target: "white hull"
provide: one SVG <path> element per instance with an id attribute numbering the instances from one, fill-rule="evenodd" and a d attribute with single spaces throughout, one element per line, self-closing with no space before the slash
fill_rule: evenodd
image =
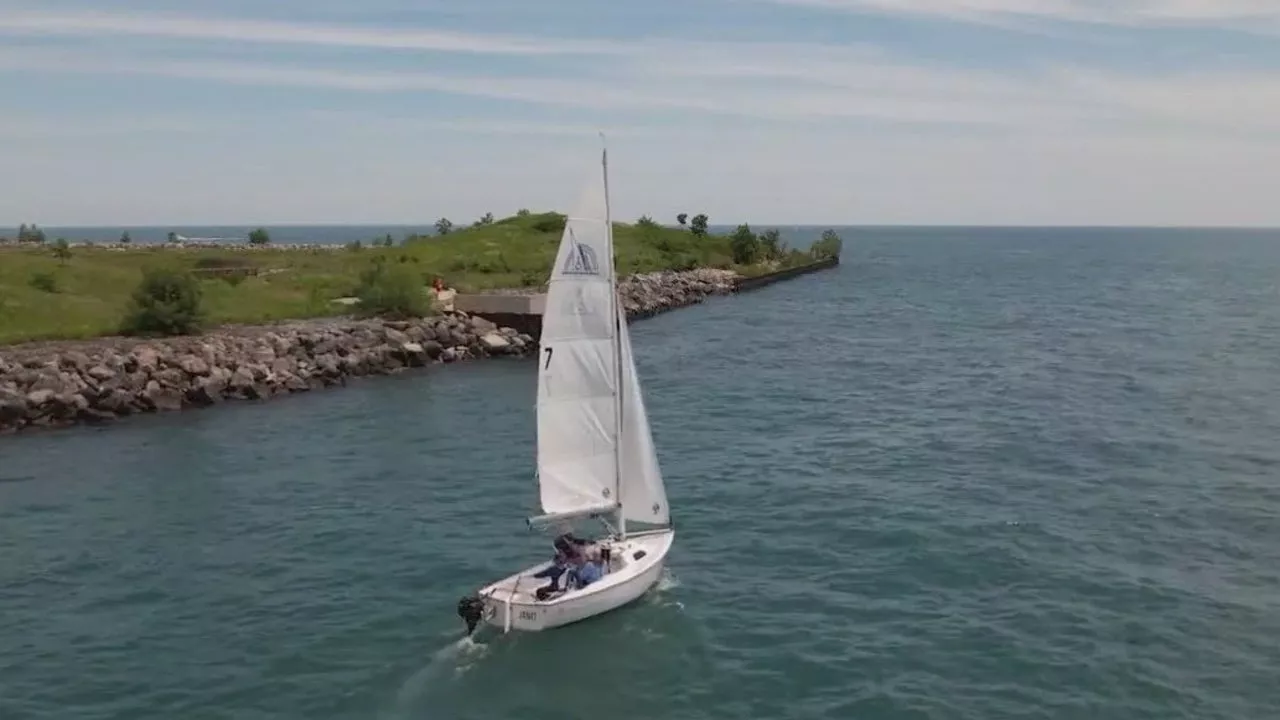
<path id="1" fill-rule="evenodd" d="M 599 580 L 584 588 L 571 590 L 544 601 L 536 600 L 536 589 L 549 584 L 549 579 L 532 577 L 536 573 L 548 567 L 550 562 L 541 563 L 483 588 L 478 592 L 485 606 L 484 622 L 502 630 L 541 631 L 573 623 L 613 610 L 636 600 L 659 581 L 674 536 L 672 528 L 629 535 L 626 540 L 609 539 L 600 543 L 613 549 L 610 571 Z"/>

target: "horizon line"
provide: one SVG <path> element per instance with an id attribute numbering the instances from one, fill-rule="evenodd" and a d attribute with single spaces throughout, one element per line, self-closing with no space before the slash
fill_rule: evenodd
<path id="1" fill-rule="evenodd" d="M 778 223 L 747 221 L 726 223 L 709 223 L 707 227 L 732 228 L 744 224 L 755 227 L 808 229 L 816 228 L 897 229 L 1049 229 L 1148 230 L 1245 230 L 1280 231 L 1280 225 L 1222 225 L 1212 224 L 1198 225 L 1158 224 L 1075 224 L 1053 223 L 1017 224 L 945 223 Z M 137 230 L 188 228 L 341 228 L 416 227 L 433 228 L 438 219 L 418 222 L 314 222 L 310 221 L 274 222 L 222 222 L 139 224 L 122 223 L 78 224 L 19 223 L 10 226 L 0 225 L 0 230 L 17 230 L 24 224 L 38 227 L 72 230 L 100 230 L 104 229 Z M 679 224 L 658 222 L 663 227 L 680 228 Z M 455 231 L 470 229 L 469 225 L 460 227 L 455 225 Z M 623 220 L 614 220 L 620 224 L 636 224 Z"/>

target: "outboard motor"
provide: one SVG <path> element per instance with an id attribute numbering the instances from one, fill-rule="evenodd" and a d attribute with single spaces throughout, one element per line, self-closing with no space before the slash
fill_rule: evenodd
<path id="1" fill-rule="evenodd" d="M 469 637 L 483 618 L 485 609 L 482 599 L 477 595 L 465 596 L 458 601 L 456 611 L 459 617 L 466 623 L 467 629 L 467 636 Z"/>

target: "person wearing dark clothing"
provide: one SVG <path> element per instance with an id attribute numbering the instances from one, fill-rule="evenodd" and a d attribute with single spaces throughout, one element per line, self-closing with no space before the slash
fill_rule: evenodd
<path id="1" fill-rule="evenodd" d="M 550 566 L 536 573 L 531 577 L 540 578 L 550 578 L 550 584 L 536 589 L 535 596 L 539 601 L 544 600 L 559 590 L 559 581 L 561 577 L 568 570 L 568 559 L 563 553 L 558 553 Z"/>
<path id="2" fill-rule="evenodd" d="M 577 537 L 571 532 L 566 532 L 557 536 L 553 541 L 553 545 L 558 552 L 570 557 L 580 554 L 582 547 L 590 544 L 590 541 Z"/>
<path id="3" fill-rule="evenodd" d="M 589 541 L 575 536 L 572 532 L 564 532 L 556 537 L 552 542 L 556 552 L 555 558 L 550 566 L 532 575 L 536 578 L 550 578 L 551 582 L 547 585 L 539 588 L 534 592 L 538 600 L 545 600 L 552 594 L 560 590 L 559 583 L 560 579 L 569 568 L 570 563 L 582 556 L 582 548 L 590 543 Z"/>

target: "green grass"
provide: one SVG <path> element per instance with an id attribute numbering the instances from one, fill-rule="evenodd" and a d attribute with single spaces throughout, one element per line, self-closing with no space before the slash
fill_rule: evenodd
<path id="1" fill-rule="evenodd" d="M 442 237 L 420 238 L 392 248 L 366 246 L 359 250 L 215 249 L 139 247 L 122 250 L 90 247 L 72 248 L 71 258 L 57 259 L 49 247 L 0 247 L 0 345 L 32 340 L 85 338 L 117 333 L 131 296 L 146 267 L 164 266 L 179 269 L 242 267 L 257 273 L 227 278 L 207 276 L 200 279 L 208 323 L 258 323 L 286 319 L 342 314 L 351 310 L 329 300 L 354 294 L 361 274 L 378 255 L 390 263 L 408 264 L 421 274 L 425 286 L 436 274 L 461 292 L 542 285 L 548 275 L 561 235 L 559 216 L 549 213 L 506 218 L 484 226 L 461 229 Z M 619 274 L 699 267 L 733 268 L 749 276 L 767 272 L 779 263 L 733 267 L 728 238 L 715 235 L 696 237 L 686 229 L 616 223 L 614 232 Z M 807 261 L 809 255 L 797 252 L 785 257 L 782 267 Z M 55 292 L 47 292 L 48 281 L 32 282 L 40 274 L 52 275 Z"/>

